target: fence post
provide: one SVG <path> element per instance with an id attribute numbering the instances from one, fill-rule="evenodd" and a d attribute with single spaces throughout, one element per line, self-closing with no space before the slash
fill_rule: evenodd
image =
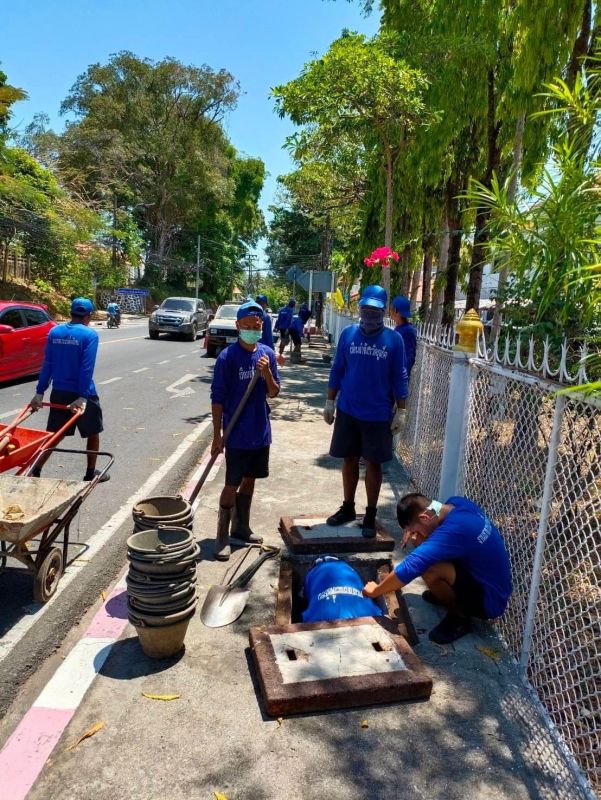
<path id="1" fill-rule="evenodd" d="M 520 672 L 525 675 L 530 656 L 536 609 L 539 593 L 543 558 L 549 522 L 549 518 L 560 437 L 566 400 L 564 396 L 559 395 L 556 399 L 547 463 L 545 473 L 541 512 L 537 532 L 537 538 L 525 625 L 520 656 Z"/>

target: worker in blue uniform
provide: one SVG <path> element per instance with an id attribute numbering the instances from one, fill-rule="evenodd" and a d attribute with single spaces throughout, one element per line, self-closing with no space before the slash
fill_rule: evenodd
<path id="1" fill-rule="evenodd" d="M 401 335 L 404 344 L 407 375 L 409 380 L 416 356 L 416 350 L 417 332 L 415 326 L 411 323 L 412 313 L 410 300 L 406 297 L 401 295 L 394 298 L 391 305 L 391 316 L 396 325 L 395 330 Z"/>

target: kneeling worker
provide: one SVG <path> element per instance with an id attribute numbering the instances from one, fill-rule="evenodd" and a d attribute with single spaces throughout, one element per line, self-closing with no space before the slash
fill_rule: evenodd
<path id="1" fill-rule="evenodd" d="M 222 427 L 226 428 L 257 369 L 261 376 L 225 444 L 226 470 L 224 489 L 221 493 L 217 533 L 215 543 L 215 559 L 228 560 L 230 556 L 230 522 L 231 526 L 232 545 L 244 546 L 253 543 L 261 543 L 263 538 L 253 535 L 249 522 L 255 479 L 268 477 L 271 430 L 267 398 L 277 397 L 280 389 L 275 353 L 271 348 L 258 343 L 262 336 L 263 310 L 256 302 L 250 301 L 240 306 L 237 312 L 238 341 L 223 350 L 217 359 L 211 389 L 213 428 L 212 454 L 223 452 L 224 446 Z"/>
<path id="2" fill-rule="evenodd" d="M 397 519 L 404 533 L 402 544 L 404 548 L 409 541 L 418 546 L 380 583 L 368 582 L 362 591 L 366 597 L 374 598 L 403 587 L 421 575 L 429 588 L 421 595 L 427 602 L 444 607 L 448 612 L 442 621 L 429 634 L 430 640 L 438 644 L 448 644 L 470 632 L 472 616 L 484 620 L 500 617 L 504 612 L 512 590 L 509 558 L 502 538 L 498 530 L 480 507 L 465 497 L 452 496 L 443 504 L 418 493 L 411 493 L 402 498 L 397 505 Z"/>

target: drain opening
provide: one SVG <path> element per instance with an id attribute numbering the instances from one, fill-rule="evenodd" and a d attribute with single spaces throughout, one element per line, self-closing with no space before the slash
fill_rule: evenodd
<path id="1" fill-rule="evenodd" d="M 294 661 L 298 660 L 296 651 L 293 649 L 286 649 L 286 653 L 290 661 Z"/>
<path id="2" fill-rule="evenodd" d="M 376 652 L 384 652 L 384 649 L 378 640 L 377 642 L 372 642 L 372 646 Z"/>

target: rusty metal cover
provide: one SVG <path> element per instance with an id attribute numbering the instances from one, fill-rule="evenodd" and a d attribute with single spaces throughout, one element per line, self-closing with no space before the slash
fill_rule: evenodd
<path id="1" fill-rule="evenodd" d="M 369 539 L 362 536 L 361 531 L 360 519 L 344 525 L 335 527 L 326 524 L 327 515 L 315 515 L 297 515 L 293 517 L 282 517 L 280 521 L 280 533 L 285 543 L 291 552 L 297 554 L 307 554 L 392 551 L 395 546 L 394 540 L 387 529 L 378 521 L 375 538 Z"/>
<path id="2" fill-rule="evenodd" d="M 408 700 L 430 698 L 432 681 L 426 670 L 391 619 L 365 617 L 357 619 L 327 622 L 251 627 L 249 636 L 252 652 L 268 714 L 275 716 Z"/>

